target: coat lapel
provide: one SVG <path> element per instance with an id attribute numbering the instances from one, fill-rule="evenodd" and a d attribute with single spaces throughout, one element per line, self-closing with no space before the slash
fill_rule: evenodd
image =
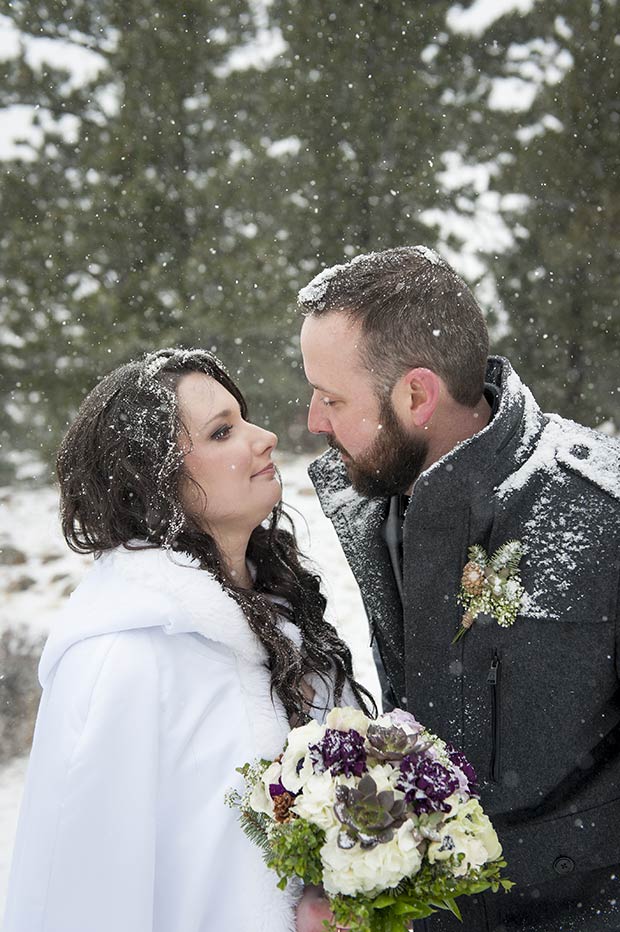
<path id="1" fill-rule="evenodd" d="M 338 454 L 331 449 L 309 467 L 309 474 L 317 492 L 323 511 L 333 523 L 348 562 L 360 589 L 373 634 L 377 639 L 385 671 L 395 696 L 400 701 L 405 695 L 405 686 L 403 662 L 403 619 L 402 606 L 386 545 L 382 536 L 382 527 L 387 517 L 388 501 L 381 499 L 367 499 L 359 495 L 351 488 L 346 471 Z"/>

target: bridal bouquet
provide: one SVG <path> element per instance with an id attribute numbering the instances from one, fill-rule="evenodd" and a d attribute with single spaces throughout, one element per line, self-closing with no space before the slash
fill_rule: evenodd
<path id="1" fill-rule="evenodd" d="M 504 863 L 498 838 L 475 793 L 476 774 L 464 755 L 424 729 L 411 714 L 398 709 L 373 720 L 354 708 L 336 708 L 329 713 L 324 725 L 314 721 L 290 731 L 283 753 L 274 761 L 261 761 L 238 768 L 246 783 L 243 794 L 234 791 L 228 795 L 229 804 L 238 808 L 244 832 L 263 848 L 268 865 L 278 873 L 282 889 L 294 877 L 314 886 L 322 883 L 334 915 L 334 926 L 348 926 L 354 932 L 404 932 L 413 920 L 426 917 L 438 909 L 447 909 L 460 918 L 456 897 L 509 887 L 513 884 L 499 875 Z"/>

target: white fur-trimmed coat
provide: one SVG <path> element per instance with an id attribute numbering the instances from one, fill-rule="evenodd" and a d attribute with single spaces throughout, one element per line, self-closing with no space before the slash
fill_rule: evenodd
<path id="1" fill-rule="evenodd" d="M 43 691 L 15 845 L 4 930 L 8 932 L 289 932 L 294 928 L 294 898 L 276 888 L 277 876 L 267 869 L 257 848 L 241 832 L 236 813 L 223 802 L 226 791 L 241 781 L 234 768 L 257 757 L 273 758 L 281 751 L 289 726 L 278 697 L 272 698 L 264 648 L 250 630 L 242 611 L 213 577 L 182 556 L 157 549 L 136 551 L 120 548 L 96 560 L 53 627 L 39 666 Z M 284 622 L 286 632 L 294 637 L 294 626 Z"/>

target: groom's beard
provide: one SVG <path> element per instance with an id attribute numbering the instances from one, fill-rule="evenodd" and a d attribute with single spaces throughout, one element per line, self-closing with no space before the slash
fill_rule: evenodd
<path id="1" fill-rule="evenodd" d="M 411 436 L 406 432 L 398 420 L 390 400 L 382 400 L 380 411 L 381 429 L 377 431 L 377 436 L 366 453 L 354 459 L 336 440 L 332 434 L 327 435 L 327 443 L 343 455 L 343 460 L 353 487 L 357 492 L 365 497 L 383 497 L 407 492 L 423 470 L 428 452 L 428 442 Z"/>

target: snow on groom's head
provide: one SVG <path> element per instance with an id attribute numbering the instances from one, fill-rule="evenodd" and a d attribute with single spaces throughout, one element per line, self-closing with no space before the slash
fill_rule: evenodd
<path id="1" fill-rule="evenodd" d="M 460 404 L 474 407 L 482 395 L 488 352 L 488 333 L 482 312 L 466 284 L 443 258 L 427 246 L 406 246 L 357 256 L 346 263 L 325 269 L 298 293 L 298 305 L 304 315 L 319 318 L 338 313 L 343 314 L 360 325 L 362 337 L 359 353 L 365 368 L 372 373 L 378 398 L 385 399 L 402 374 L 415 367 L 427 368 L 442 378 L 454 400 Z"/>

